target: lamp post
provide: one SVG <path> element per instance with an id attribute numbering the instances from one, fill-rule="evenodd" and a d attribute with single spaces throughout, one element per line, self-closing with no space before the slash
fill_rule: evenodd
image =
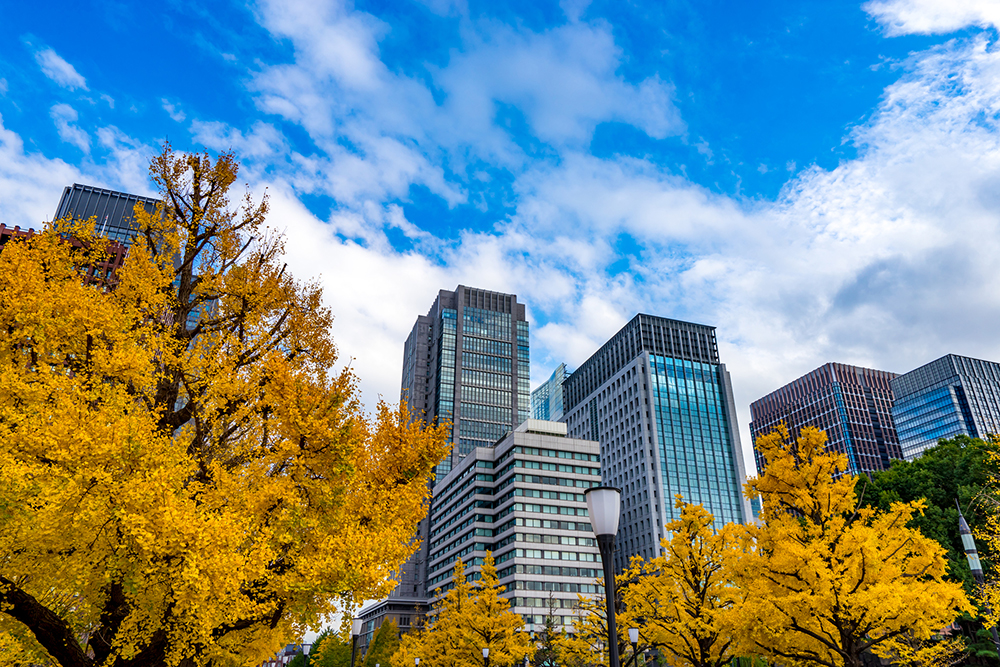
<path id="1" fill-rule="evenodd" d="M 355 667 L 356 647 L 358 638 L 361 633 L 363 623 L 362 619 L 355 618 L 352 622 L 352 642 L 351 663 L 351 667 Z"/>
<path id="2" fill-rule="evenodd" d="M 489 654 L 490 650 L 488 647 L 482 649 L 482 653 L 484 661 L 484 667 L 489 667 Z"/>
<path id="3" fill-rule="evenodd" d="M 586 490 L 585 495 L 592 527 L 596 537 L 603 564 L 607 615 L 609 659 L 609 667 L 620 667 L 614 602 L 615 588 L 613 556 L 615 548 L 615 539 L 621 513 L 621 490 L 615 487 L 601 486 Z"/>
<path id="4" fill-rule="evenodd" d="M 420 659 L 419 657 L 416 657 L 414 660 L 415 667 L 419 667 Z"/>
<path id="5" fill-rule="evenodd" d="M 965 552 L 970 568 L 977 584 L 981 587 L 985 582 L 984 575 L 972 532 L 962 513 L 959 501 L 956 499 L 959 515 L 959 530 Z M 996 651 L 1000 657 L 1000 638 L 995 625 L 991 629 L 992 638 Z M 989 608 L 985 607 L 988 614 Z"/>

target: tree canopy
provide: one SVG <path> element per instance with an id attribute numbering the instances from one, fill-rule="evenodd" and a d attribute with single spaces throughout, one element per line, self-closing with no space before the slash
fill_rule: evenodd
<path id="1" fill-rule="evenodd" d="M 392 667 L 412 667 L 415 658 L 420 658 L 422 667 L 466 667 L 483 663 L 482 650 L 488 647 L 490 663 L 499 667 L 514 665 L 531 652 L 529 634 L 523 631 L 523 618 L 510 610 L 510 601 L 500 596 L 505 588 L 499 584 L 492 554 L 488 552 L 481 567 L 479 581 L 471 584 L 466 578 L 464 564 L 460 559 L 456 561 L 451 587 L 431 611 L 431 623 L 422 632 L 414 630 L 403 636 L 400 647 L 392 659 Z"/>
<path id="2" fill-rule="evenodd" d="M 826 449 L 826 434 L 812 427 L 803 428 L 797 440 L 790 443 L 786 429 L 782 427 L 755 442 L 767 465 L 764 475 L 748 482 L 746 491 L 762 497 L 762 524 L 742 527 L 741 547 L 732 559 L 731 576 L 744 595 L 738 610 L 740 636 L 747 646 L 776 660 L 840 667 L 860 667 L 864 650 L 882 653 L 901 647 L 903 640 L 924 641 L 971 607 L 960 585 L 946 580 L 945 548 L 908 525 L 924 508 L 924 501 L 891 503 L 886 511 L 858 505 L 855 493 L 857 478 L 843 473 L 847 468 L 846 456 Z"/>
<path id="3" fill-rule="evenodd" d="M 81 280 L 79 251 L 62 239 L 71 234 L 95 256 L 105 247 L 88 226 L 59 221 L 31 239 L 10 241 L 0 254 L 0 612 L 0 642 L 26 662 L 52 659 L 65 667 L 201 664 L 260 661 L 338 608 L 389 592 L 392 572 L 412 553 L 414 525 L 424 512 L 430 471 L 446 451 L 445 433 L 413 424 L 405 410 L 381 404 L 373 418 L 363 414 L 353 373 L 337 369 L 337 352 L 330 334 L 331 317 L 317 285 L 295 281 L 282 259 L 283 239 L 266 227 L 267 200 L 231 207 L 227 195 L 238 174 L 234 156 L 178 155 L 167 146 L 150 166 L 164 202 L 153 215 L 136 207 L 138 234 L 113 289 Z"/>
<path id="4" fill-rule="evenodd" d="M 391 619 L 386 619 L 375 632 L 365 654 L 363 663 L 364 667 L 391 667 L 391 658 L 398 650 L 400 642 L 397 624 Z"/>
<path id="5" fill-rule="evenodd" d="M 640 644 L 658 649 L 672 665 L 687 667 L 723 667 L 737 654 L 731 615 L 739 593 L 730 581 L 726 567 L 735 543 L 734 525 L 715 531 L 713 516 L 701 506 L 684 503 L 681 496 L 677 496 L 675 506 L 681 510 L 680 517 L 664 526 L 671 537 L 661 540 L 662 555 L 645 561 L 636 556 L 622 578 L 628 583 L 622 592 L 624 610 L 619 616 L 619 626 L 624 630 L 631 627 L 640 629 Z"/>

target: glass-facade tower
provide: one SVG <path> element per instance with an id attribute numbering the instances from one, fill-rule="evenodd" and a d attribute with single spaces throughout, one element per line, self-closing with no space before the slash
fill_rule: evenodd
<path id="1" fill-rule="evenodd" d="M 868 473 L 888 469 L 892 460 L 901 459 L 902 454 L 892 412 L 894 397 L 891 385 L 896 373 L 838 363 L 828 363 L 751 403 L 751 433 L 754 440 L 771 432 L 782 422 L 787 426 L 791 438 L 796 438 L 803 427 L 814 426 L 826 432 L 828 448 L 848 457 L 848 474 Z M 766 463 L 755 450 L 758 472 L 764 472 Z"/>
<path id="2" fill-rule="evenodd" d="M 564 414 L 564 399 L 563 384 L 573 373 L 561 362 L 546 382 L 542 384 L 531 393 L 531 410 L 533 419 L 542 420 L 561 421 Z"/>
<path id="3" fill-rule="evenodd" d="M 950 354 L 893 379 L 892 386 L 896 400 L 892 411 L 904 457 L 909 461 L 919 457 L 924 450 L 935 445 L 942 438 L 949 438 L 961 434 L 977 437 L 1000 434 L 1000 364 L 993 362 Z"/>
<path id="4" fill-rule="evenodd" d="M 664 524 L 680 516 L 673 499 L 679 493 L 687 502 L 700 503 L 715 516 L 719 524 L 752 520 L 750 507 L 741 494 L 745 476 L 730 377 L 718 354 L 714 327 L 640 314 L 588 359 L 563 385 L 569 437 L 593 439 L 601 444 L 602 482 L 622 489 L 622 516 L 619 527 L 616 567 L 622 570 L 633 554 L 648 558 L 659 554 Z"/>

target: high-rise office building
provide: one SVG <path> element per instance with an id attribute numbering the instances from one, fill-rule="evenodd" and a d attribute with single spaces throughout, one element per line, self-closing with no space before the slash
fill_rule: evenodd
<path id="1" fill-rule="evenodd" d="M 129 247 L 136 235 L 134 209 L 136 204 L 141 204 L 147 212 L 153 213 L 159 200 L 147 197 L 79 184 L 65 187 L 56 210 L 54 220 L 70 218 L 77 220 L 95 218 L 95 233 Z"/>
<path id="2" fill-rule="evenodd" d="M 404 345 L 401 397 L 415 416 L 429 423 L 452 423 L 452 452 L 435 470 L 435 486 L 467 456 L 477 448 L 490 448 L 502 437 L 528 418 L 530 406 L 529 353 L 529 332 L 524 306 L 515 296 L 459 285 L 454 291 L 440 290 L 427 315 L 419 315 Z M 428 594 L 427 549 L 430 527 L 429 518 L 418 523 L 417 536 L 422 546 L 395 575 L 398 583 L 388 600 L 365 610 L 365 624 L 377 628 L 387 614 L 418 619 L 425 613 Z"/>
<path id="3" fill-rule="evenodd" d="M 529 416 L 530 405 L 529 356 L 529 331 L 524 308 L 515 295 L 503 294 L 459 285 L 455 291 L 440 290 L 427 315 L 418 317 L 404 346 L 402 398 L 429 423 L 449 421 L 453 424 L 452 441 L 455 445 L 451 455 L 437 467 L 437 479 L 442 478 L 475 447 L 489 447 Z"/>
<path id="4" fill-rule="evenodd" d="M 573 373 L 562 362 L 555 370 L 547 381 L 531 392 L 531 404 L 532 418 L 542 420 L 561 421 L 564 415 L 564 399 L 563 384 Z"/>
<path id="5" fill-rule="evenodd" d="M 924 450 L 935 445 L 942 438 L 949 438 L 961 434 L 977 437 L 1000 434 L 1000 364 L 993 362 L 950 354 L 895 378 L 891 385 L 896 398 L 892 412 L 904 456 L 908 461 L 919 457 Z"/>
<path id="6" fill-rule="evenodd" d="M 896 373 L 837 363 L 828 363 L 751 403 L 751 433 L 754 440 L 772 431 L 782 422 L 788 427 L 791 438 L 795 438 L 804 426 L 814 426 L 826 432 L 829 449 L 842 453 L 848 458 L 849 474 L 868 473 L 888 469 L 892 460 L 903 458 L 892 415 L 893 393 L 891 384 Z M 754 449 L 758 471 L 763 472 L 767 464 Z"/>
<path id="7" fill-rule="evenodd" d="M 700 503 L 715 516 L 717 524 L 751 521 L 752 514 L 742 492 L 745 475 L 730 377 L 718 354 L 714 327 L 639 314 L 578 368 L 564 385 L 567 420 L 570 437 L 596 440 L 600 443 L 603 483 L 622 488 L 622 516 L 619 528 L 616 566 L 620 571 L 635 553 L 645 558 L 657 555 L 664 524 L 680 516 L 674 505 L 675 495 L 681 495 L 686 502 Z"/>

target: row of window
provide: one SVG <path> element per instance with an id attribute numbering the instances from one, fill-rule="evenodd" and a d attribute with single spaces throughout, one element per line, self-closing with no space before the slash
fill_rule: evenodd
<path id="1" fill-rule="evenodd" d="M 567 552 L 552 550 L 528 549 L 514 549 L 517 558 L 531 558 L 549 560 L 583 561 L 594 562 L 599 560 L 599 555 L 591 553 L 582 553 L 574 551 L 567 551 Z"/>
<path id="2" fill-rule="evenodd" d="M 514 607 L 526 607 L 565 608 L 574 609 L 578 607 L 579 603 L 578 599 L 545 598 L 537 597 L 515 597 L 511 599 Z"/>
<path id="3" fill-rule="evenodd" d="M 498 577 L 501 579 L 518 574 L 523 574 L 566 577 L 580 577 L 594 579 L 603 576 L 603 572 L 597 569 L 584 567 L 571 567 L 535 564 L 517 564 L 498 571 Z"/>
<path id="4" fill-rule="evenodd" d="M 510 390 L 512 385 L 512 379 L 510 375 L 507 375 L 463 368 L 461 375 L 463 384 L 491 388 Z"/>
<path id="5" fill-rule="evenodd" d="M 474 337 L 468 335 L 464 335 L 462 349 L 471 352 L 482 353 L 510 358 L 513 350 L 510 342 L 505 342 Z"/>
<path id="6" fill-rule="evenodd" d="M 497 373 L 505 373 L 509 375 L 512 371 L 512 363 L 510 358 L 491 356 L 469 352 L 464 352 L 462 358 L 462 367 L 487 371 Z"/>
<path id="7" fill-rule="evenodd" d="M 601 481 L 571 479 L 567 478 L 522 474 L 516 474 L 512 479 L 518 482 L 563 486 L 582 488 L 587 488 L 596 487 L 601 485 Z"/>
<path id="8" fill-rule="evenodd" d="M 512 587 L 516 590 L 531 590 L 553 592 L 579 593 L 588 594 L 604 594 L 603 586 L 599 586 L 595 584 L 586 584 L 562 582 L 550 582 L 517 580 Z"/>
<path id="9" fill-rule="evenodd" d="M 510 426 L 511 417 L 512 413 L 510 407 L 502 407 L 482 405 L 462 402 L 461 405 L 462 416 L 466 418 L 471 419 L 501 423 Z"/>
<path id="10" fill-rule="evenodd" d="M 548 535 L 525 533 L 516 533 L 516 540 L 532 543 L 557 544 L 569 546 L 595 546 L 597 541 L 593 538 L 553 535 Z"/>
<path id="11" fill-rule="evenodd" d="M 589 454 L 578 452 L 571 452 L 567 451 L 542 448 L 524 447 L 514 447 L 514 453 L 521 453 L 534 456 L 555 458 L 572 459 L 585 461 L 600 462 L 600 457 L 596 454 Z"/>
<path id="12" fill-rule="evenodd" d="M 463 385 L 461 388 L 461 400 L 488 405 L 503 406 L 510 408 L 512 400 L 512 395 L 510 391 L 506 391 L 467 386 Z"/>

